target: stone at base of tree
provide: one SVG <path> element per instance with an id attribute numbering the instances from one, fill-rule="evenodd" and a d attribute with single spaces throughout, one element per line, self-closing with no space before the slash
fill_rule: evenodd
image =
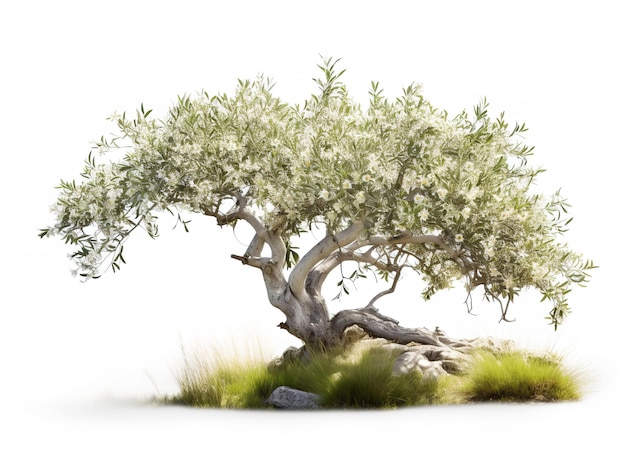
<path id="1" fill-rule="evenodd" d="M 404 375 L 414 371 L 419 371 L 425 379 L 436 379 L 441 376 L 448 374 L 443 366 L 441 361 L 431 361 L 423 354 L 417 351 L 406 350 L 407 351 L 399 355 L 394 362 L 393 371 L 394 376 Z"/>
<path id="2" fill-rule="evenodd" d="M 293 388 L 285 386 L 280 386 L 273 391 L 270 396 L 265 402 L 268 404 L 281 409 L 320 409 L 320 397 L 316 394 L 303 391 Z"/>
<path id="3" fill-rule="evenodd" d="M 282 355 L 271 360 L 268 366 L 270 370 L 275 370 L 279 369 L 286 364 L 298 360 L 302 356 L 303 352 L 303 348 L 298 348 L 291 346 L 284 351 Z"/>
<path id="4" fill-rule="evenodd" d="M 467 340 L 449 338 L 438 327 L 432 334 L 442 345 L 421 344 L 414 342 L 403 344 L 380 338 L 371 338 L 359 328 L 350 329 L 350 338 L 345 342 L 344 351 L 341 355 L 344 361 L 361 357 L 363 353 L 374 348 L 387 350 L 393 354 L 395 358 L 392 374 L 398 376 L 413 373 L 420 373 L 424 379 L 434 379 L 451 374 L 461 374 L 470 366 L 472 352 L 483 349 L 493 352 L 503 352 L 514 348 L 514 342 L 490 337 Z M 311 359 L 311 352 L 303 345 L 301 348 L 290 347 L 279 357 L 274 359 L 270 364 L 270 368 L 279 369 L 283 366 L 292 362 L 299 361 L 305 364 Z M 275 407 L 290 408 L 304 408 L 298 407 L 275 405 Z"/>

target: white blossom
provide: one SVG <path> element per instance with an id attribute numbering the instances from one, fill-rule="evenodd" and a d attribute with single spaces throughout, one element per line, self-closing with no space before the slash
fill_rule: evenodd
<path id="1" fill-rule="evenodd" d="M 474 201 L 478 198 L 482 196 L 482 191 L 479 187 L 475 186 L 464 193 L 465 198 L 470 202 Z"/>
<path id="2" fill-rule="evenodd" d="M 359 191 L 355 196 L 355 204 L 358 206 L 364 203 L 365 203 L 366 199 L 365 193 L 363 191 Z"/>
<path id="3" fill-rule="evenodd" d="M 429 187 L 432 183 L 432 179 L 428 176 L 422 176 L 420 179 L 420 185 L 425 188 Z"/>

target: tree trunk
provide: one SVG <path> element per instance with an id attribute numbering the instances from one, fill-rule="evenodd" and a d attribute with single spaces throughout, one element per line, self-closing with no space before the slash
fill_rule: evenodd
<path id="1" fill-rule="evenodd" d="M 436 333 L 425 329 L 401 327 L 397 320 L 381 315 L 375 308 L 370 308 L 347 310 L 341 311 L 334 316 L 330 324 L 331 329 L 335 335 L 341 337 L 347 328 L 356 325 L 372 337 L 386 339 L 400 344 L 417 343 L 425 345 L 430 345 L 442 347 L 446 347 L 446 345 L 438 339 Z"/>
<path id="2" fill-rule="evenodd" d="M 311 347 L 332 347 L 341 343 L 345 330 L 356 325 L 373 338 L 382 338 L 400 344 L 416 343 L 441 348 L 451 348 L 451 342 L 444 342 L 439 334 L 428 330 L 401 327 L 397 321 L 380 314 L 373 304 L 377 297 L 365 308 L 341 311 L 331 318 L 321 290 L 328 273 L 345 260 L 354 260 L 377 265 L 377 260 L 371 257 L 371 250 L 359 256 L 354 252 L 366 245 L 374 247 L 390 243 L 387 239 L 357 241 L 365 225 L 359 222 L 353 223 L 339 233 L 326 236 L 313 247 L 296 265 L 286 280 L 283 270 L 287 253 L 286 246 L 278 231 L 268 228 L 245 206 L 245 199 L 243 195 L 233 209 L 218 220 L 221 225 L 233 220 L 244 219 L 255 229 L 255 235 L 243 256 L 230 255 L 244 264 L 259 268 L 262 272 L 270 303 L 284 313 L 286 320 L 278 325 Z M 392 243 L 406 242 L 419 243 L 441 243 L 440 239 L 429 236 L 412 236 L 394 237 Z M 394 289 L 400 269 L 392 264 L 381 268 L 397 271 L 393 287 L 382 294 L 387 294 Z M 271 257 L 262 257 L 262 250 L 266 243 L 271 249 Z"/>
<path id="3" fill-rule="evenodd" d="M 282 302 L 280 308 L 286 317 L 286 321 L 278 325 L 311 347 L 332 347 L 340 344 L 346 331 L 353 326 L 357 326 L 370 336 L 374 338 L 380 338 L 404 345 L 412 343 L 437 347 L 444 349 L 462 348 L 469 345 L 466 341 L 447 338 L 440 330 L 431 331 L 425 328 L 408 328 L 399 325 L 398 321 L 380 314 L 375 308 L 354 309 L 341 311 L 330 319 L 327 308 L 323 300 L 312 297 L 302 301 L 288 294 L 281 297 Z"/>
<path id="4" fill-rule="evenodd" d="M 313 302 L 309 304 L 294 302 L 290 304 L 292 310 L 286 313 L 287 321 L 279 325 L 304 342 L 304 346 L 294 351 L 289 349 L 275 361 L 277 365 L 295 358 L 307 359 L 311 350 L 341 346 L 347 348 L 357 342 L 376 342 L 367 338 L 382 339 L 397 344 L 394 348 L 398 355 L 394 363 L 394 374 L 402 374 L 419 369 L 425 378 L 435 378 L 441 375 L 458 373 L 466 368 L 471 358 L 469 354 L 478 347 L 501 348 L 506 345 L 483 339 L 463 340 L 449 338 L 437 327 L 434 331 L 424 328 L 408 328 L 400 326 L 396 320 L 382 315 L 373 307 L 340 311 L 331 320 L 327 319 L 325 306 Z M 374 343 L 370 345 L 389 347 L 387 343 Z M 349 328 L 357 326 L 356 330 Z"/>
<path id="5" fill-rule="evenodd" d="M 296 296 L 293 292 L 290 285 L 283 277 L 282 270 L 273 264 L 267 263 L 262 269 L 269 302 L 286 316 L 285 322 L 280 323 L 279 327 L 285 329 L 290 333 L 310 346 L 328 346 L 336 344 L 335 334 L 330 328 L 330 316 L 323 297 L 307 294 Z"/>
<path id="6" fill-rule="evenodd" d="M 279 327 L 285 329 L 310 347 L 332 347 L 341 343 L 345 331 L 352 326 L 357 326 L 372 337 L 385 339 L 400 344 L 414 343 L 447 349 L 464 346 L 463 341 L 444 338 L 437 330 L 433 331 L 423 328 L 409 328 L 400 326 L 398 321 L 379 313 L 375 307 L 371 306 L 365 308 L 344 310 L 339 312 L 331 318 L 325 301 L 319 290 L 308 285 L 297 297 L 290 284 L 285 280 L 282 270 L 275 262 L 267 261 L 261 267 L 269 300 L 272 305 L 280 310 L 286 317 L 285 322 L 280 323 Z"/>

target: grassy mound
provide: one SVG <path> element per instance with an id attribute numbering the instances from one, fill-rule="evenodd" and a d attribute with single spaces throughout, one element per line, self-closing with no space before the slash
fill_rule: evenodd
<path id="1" fill-rule="evenodd" d="M 286 386 L 318 394 L 321 399 L 321 406 L 327 408 L 378 408 L 387 409 L 400 407 L 433 404 L 455 404 L 486 401 L 526 402 L 531 401 L 567 401 L 581 398 L 581 376 L 566 369 L 559 357 L 550 354 L 538 355 L 517 351 L 497 352 L 482 350 L 476 352 L 470 365 L 463 373 L 425 380 L 419 372 L 403 375 L 393 375 L 393 365 L 398 352 L 380 347 L 372 347 L 356 352 L 352 349 L 341 352 L 318 352 L 307 356 L 306 360 L 294 359 L 275 367 L 265 361 L 238 357 L 227 358 L 216 353 L 196 355 L 180 370 L 177 376 L 180 393 L 167 401 L 198 407 L 223 408 L 267 408 L 265 401 L 274 389 L 280 386 Z"/>
<path id="2" fill-rule="evenodd" d="M 579 375 L 564 368 L 560 358 L 553 355 L 529 355 L 522 352 L 505 352 L 499 354 L 487 351 L 478 353 L 463 382 L 462 389 L 469 401 L 488 401 L 492 400 L 503 401 L 559 401 L 576 400 L 580 398 L 582 381 Z"/>

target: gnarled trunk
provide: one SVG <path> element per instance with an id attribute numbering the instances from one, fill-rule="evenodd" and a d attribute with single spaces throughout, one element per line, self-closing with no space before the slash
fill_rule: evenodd
<path id="1" fill-rule="evenodd" d="M 417 343 L 425 345 L 431 345 L 446 348 L 446 344 L 439 340 L 437 333 L 424 328 L 408 328 L 399 325 L 398 321 L 389 317 L 381 315 L 376 308 L 370 307 L 369 308 L 346 310 L 341 311 L 334 316 L 330 323 L 331 330 L 335 335 L 342 336 L 345 331 L 350 327 L 356 325 L 372 337 L 386 339 L 400 344 Z"/>
<path id="2" fill-rule="evenodd" d="M 401 344 L 415 343 L 434 346 L 446 349 L 464 345 L 463 341 L 449 339 L 437 330 L 431 331 L 425 328 L 408 328 L 399 325 L 398 321 L 381 314 L 374 308 L 353 309 L 341 311 L 331 318 L 323 299 L 311 297 L 301 300 L 294 297 L 287 288 L 283 294 L 273 299 L 281 301 L 273 304 L 285 314 L 286 318 L 279 326 L 301 340 L 308 346 L 319 346 L 330 347 L 338 345 L 342 340 L 345 332 L 351 327 L 357 326 L 370 336 L 374 338 L 381 338 Z"/>
<path id="3" fill-rule="evenodd" d="M 329 346 L 336 343 L 335 335 L 331 332 L 329 313 L 323 298 L 306 293 L 296 296 L 283 276 L 282 269 L 274 264 L 268 263 L 262 269 L 264 279 L 269 301 L 285 315 L 286 320 L 278 325 L 308 345 L 318 345 Z"/>
<path id="4" fill-rule="evenodd" d="M 437 333 L 424 328 L 411 328 L 403 327 L 394 319 L 380 314 L 376 308 L 370 305 L 364 308 L 343 310 L 331 317 L 324 299 L 320 292 L 318 277 L 314 271 L 310 273 L 303 289 L 296 291 L 291 283 L 285 280 L 282 269 L 276 264 L 268 260 L 261 267 L 270 304 L 282 311 L 287 319 L 278 325 L 305 343 L 305 345 L 331 347 L 340 343 L 346 330 L 353 326 L 358 326 L 371 337 L 386 339 L 401 344 L 416 343 L 450 349 L 450 342 L 444 342 L 438 337 Z"/>
<path id="5" fill-rule="evenodd" d="M 266 227 L 246 206 L 246 198 L 241 194 L 235 206 L 225 215 L 217 215 L 207 209 L 206 213 L 217 217 L 221 225 L 240 219 L 246 220 L 255 230 L 255 235 L 243 256 L 231 255 L 237 260 L 261 270 L 270 303 L 284 313 L 286 320 L 278 325 L 308 345 L 330 347 L 340 344 L 345 330 L 356 325 L 372 337 L 385 339 L 401 344 L 417 343 L 442 348 L 450 348 L 451 342 L 445 342 L 434 332 L 424 329 L 405 328 L 393 319 L 380 314 L 373 304 L 381 296 L 393 292 L 402 268 L 393 261 L 382 262 L 371 254 L 375 248 L 389 245 L 413 243 L 442 245 L 447 252 L 455 253 L 436 236 L 416 235 L 407 232 L 392 238 L 369 238 L 359 239 L 365 227 L 362 222 L 354 222 L 340 232 L 327 235 L 299 260 L 286 280 L 283 270 L 287 254 L 286 246 L 278 231 Z M 374 297 L 366 307 L 341 311 L 331 318 L 322 293 L 322 287 L 329 273 L 343 262 L 348 260 L 372 265 L 380 269 L 395 273 L 393 287 Z M 262 250 L 265 245 L 270 247 L 271 257 L 262 257 Z"/>
<path id="6" fill-rule="evenodd" d="M 330 327 L 328 312 L 325 305 L 319 303 L 312 299 L 301 301 L 292 298 L 288 304 L 288 308 L 283 311 L 286 317 L 286 321 L 279 324 L 279 327 L 283 328 L 296 337 L 303 341 L 306 345 L 329 346 L 336 344 L 338 339 Z"/>

